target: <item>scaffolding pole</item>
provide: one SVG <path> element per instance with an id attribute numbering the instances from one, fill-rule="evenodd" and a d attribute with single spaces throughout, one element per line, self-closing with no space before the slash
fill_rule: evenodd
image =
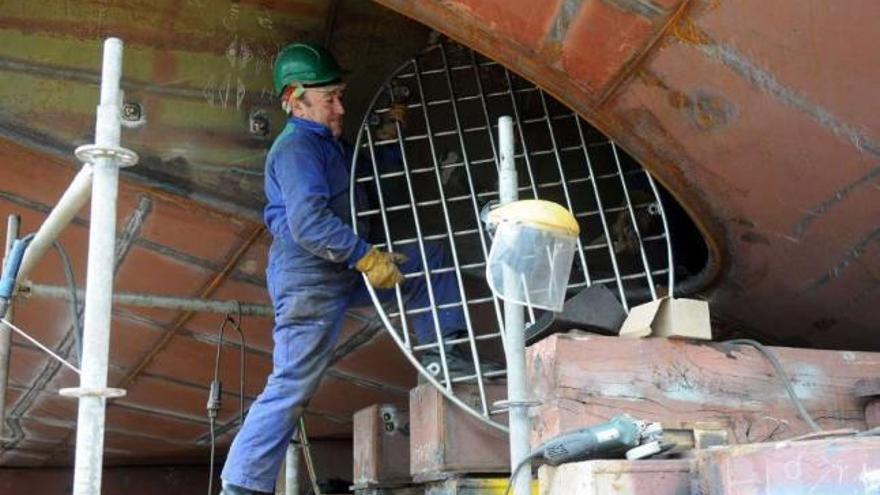
<path id="1" fill-rule="evenodd" d="M 61 390 L 61 395 L 79 398 L 76 440 L 73 495 L 98 495 L 101 491 L 102 461 L 103 455 L 106 399 L 123 395 L 124 391 L 107 388 L 107 378 L 113 283 L 119 166 L 132 165 L 138 160 L 135 154 L 120 147 L 121 123 L 120 119 L 121 95 L 120 89 L 123 43 L 117 38 L 108 38 L 104 44 L 100 98 L 100 104 L 97 109 L 95 144 L 79 147 L 76 152 L 78 158 L 92 164 L 93 172 L 84 318 L 83 348 L 79 388 Z"/>
<path id="2" fill-rule="evenodd" d="M 0 438 L 3 438 L 5 431 L 6 405 L 6 394 L 8 386 L 9 376 L 9 364 L 11 349 L 11 330 L 6 324 L 0 324 Z M 9 215 L 7 225 L 7 231 L 5 249 L 5 256 L 8 256 L 14 241 L 19 237 L 20 231 L 20 218 L 16 215 Z M 7 321 L 12 322 L 14 317 L 14 302 L 11 300 L 3 318 Z M 4 258 L 3 263 L 5 267 L 6 260 Z"/>
<path id="3" fill-rule="evenodd" d="M 512 472 L 529 456 L 529 447 L 528 391 L 525 364 L 524 310 L 523 305 L 512 302 L 518 298 L 512 295 L 519 290 L 519 282 L 512 274 L 504 273 L 504 292 L 510 296 L 504 303 L 505 349 L 507 365 L 507 380 L 509 416 L 510 459 Z M 499 153 L 500 157 L 499 186 L 500 201 L 502 205 L 518 200 L 517 174 L 514 155 L 513 120 L 508 116 L 504 116 L 499 119 Z M 513 495 L 526 495 L 530 494 L 531 476 L 530 465 L 526 464 L 521 468 L 513 482 Z"/>
<path id="4" fill-rule="evenodd" d="M 270 317 L 274 315 L 274 311 L 271 306 L 263 304 L 243 303 L 233 300 L 218 300 L 198 298 L 190 298 L 140 293 L 113 293 L 112 298 L 113 305 L 117 305 L 185 311 L 201 312 L 261 317 Z M 72 291 L 69 287 L 30 283 L 22 285 L 20 295 L 24 297 L 37 297 L 69 300 L 72 296 Z M 84 293 L 83 289 L 76 289 L 77 298 L 81 298 Z"/>

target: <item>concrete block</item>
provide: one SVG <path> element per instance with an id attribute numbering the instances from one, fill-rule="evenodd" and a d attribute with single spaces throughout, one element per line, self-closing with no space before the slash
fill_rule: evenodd
<path id="1" fill-rule="evenodd" d="M 396 406 L 387 404 L 370 406 L 355 413 L 353 419 L 353 482 L 356 487 L 385 486 L 410 483 L 409 449 L 410 445 L 408 433 L 409 417 L 407 410 L 399 410 Z"/>
<path id="2" fill-rule="evenodd" d="M 527 361 L 531 391 L 543 405 L 531 409 L 533 446 L 561 433 L 606 421 L 618 413 L 625 412 L 637 418 L 661 422 L 666 429 L 719 430 L 712 438 L 725 438 L 732 444 L 784 439 L 810 432 L 808 426 L 801 420 L 769 363 L 754 349 L 748 347 L 716 348 L 716 344 L 687 342 L 662 338 L 628 339 L 599 336 L 558 334 L 527 348 Z M 813 416 L 826 429 L 848 428 L 865 429 L 865 399 L 857 398 L 853 392 L 855 383 L 862 379 L 880 375 L 880 353 L 813 350 L 771 347 L 792 381 L 795 390 Z"/>
<path id="3" fill-rule="evenodd" d="M 556 466 L 541 466 L 538 471 L 540 495 L 690 495 L 691 460 L 647 460 L 635 461 L 613 460 L 593 460 Z"/>
<path id="4" fill-rule="evenodd" d="M 410 394 L 410 459 L 411 473 L 416 481 L 446 478 L 452 473 L 509 473 L 509 446 L 506 434 L 472 416 L 445 398 L 442 393 L 429 383 L 413 388 Z M 456 396 L 472 403 L 478 403 L 478 391 L 475 385 L 457 385 Z M 503 383 L 486 385 L 486 394 L 490 403 L 505 397 L 507 386 Z"/>

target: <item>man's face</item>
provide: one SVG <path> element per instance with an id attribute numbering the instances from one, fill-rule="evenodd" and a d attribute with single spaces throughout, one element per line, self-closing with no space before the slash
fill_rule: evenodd
<path id="1" fill-rule="evenodd" d="M 338 86 L 331 89 L 306 89 L 300 99 L 294 101 L 292 108 L 295 116 L 316 122 L 328 126 L 335 138 L 340 138 L 342 131 L 344 110 L 342 100 L 344 87 Z"/>

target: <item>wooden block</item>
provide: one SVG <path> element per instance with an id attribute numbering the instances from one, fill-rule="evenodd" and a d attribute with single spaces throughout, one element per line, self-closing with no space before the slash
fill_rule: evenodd
<path id="1" fill-rule="evenodd" d="M 424 495 L 501 495 L 505 492 L 508 482 L 508 476 L 486 477 L 455 477 L 440 481 L 425 483 Z M 533 480 L 531 487 L 531 495 L 538 495 L 539 492 L 537 480 Z"/>
<path id="2" fill-rule="evenodd" d="M 425 384 L 413 389 L 410 394 L 411 439 L 410 446 L 410 463 L 412 476 L 417 481 L 445 478 L 454 473 L 509 473 L 509 447 L 506 433 L 479 420 L 445 398 L 440 391 L 430 384 Z M 478 403 L 477 387 L 470 385 L 456 386 L 456 395 L 469 403 Z M 506 384 L 487 384 L 486 392 L 489 402 L 503 398 L 506 394 Z"/>
<path id="3" fill-rule="evenodd" d="M 409 420 L 407 411 L 402 411 L 392 405 L 374 405 L 356 412 L 353 418 L 353 440 L 354 464 L 353 482 L 356 487 L 385 486 L 410 483 L 409 457 L 409 438 L 406 434 Z"/>
<path id="4" fill-rule="evenodd" d="M 425 491 L 424 487 L 420 485 L 404 485 L 406 486 L 392 487 L 377 487 L 373 486 L 365 487 L 359 487 L 355 486 L 354 491 L 355 495 L 424 495 Z"/>
<path id="5" fill-rule="evenodd" d="M 871 399 L 865 407 L 865 415 L 866 427 L 869 429 L 880 427 L 880 399 Z"/>
<path id="6" fill-rule="evenodd" d="M 838 437 L 818 440 L 792 441 L 734 446 L 697 451 L 696 455 L 694 492 L 704 495 L 774 494 L 880 494 L 880 440 L 873 438 Z"/>
<path id="7" fill-rule="evenodd" d="M 645 460 L 635 461 L 613 460 L 595 460 L 555 466 L 541 466 L 538 471 L 538 479 L 541 495 L 622 495 L 656 494 L 661 495 L 690 495 L 691 460 Z"/>
<path id="8" fill-rule="evenodd" d="M 697 424 L 727 425 L 729 443 L 757 442 L 787 438 L 809 432 L 808 426 L 801 420 L 769 363 L 752 347 L 738 347 L 727 353 L 711 344 L 652 338 L 635 340 L 600 336 L 567 334 L 553 336 L 529 347 L 527 357 L 531 391 L 542 405 L 531 410 L 532 446 L 563 432 L 606 421 L 618 413 L 625 412 L 639 419 L 659 421 L 667 428 L 685 428 Z M 810 350 L 772 347 L 793 383 L 794 389 L 812 415 L 823 428 L 866 428 L 864 400 L 854 396 L 853 389 L 858 380 L 880 375 L 880 353 Z"/>

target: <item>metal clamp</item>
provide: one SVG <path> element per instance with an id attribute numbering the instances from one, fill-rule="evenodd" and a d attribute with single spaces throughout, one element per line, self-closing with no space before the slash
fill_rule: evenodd
<path id="1" fill-rule="evenodd" d="M 492 403 L 493 409 L 492 413 L 495 414 L 501 412 L 510 410 L 511 407 L 526 407 L 528 408 L 540 406 L 542 402 L 537 400 L 533 400 L 513 401 L 504 399 L 506 400 L 499 400 Z"/>
<path id="2" fill-rule="evenodd" d="M 96 144 L 81 145 L 75 150 L 75 154 L 78 159 L 85 163 L 95 163 L 98 158 L 110 158 L 121 167 L 130 167 L 135 165 L 139 160 L 138 154 L 128 148 L 109 146 L 100 146 Z"/>
<path id="3" fill-rule="evenodd" d="M 59 395 L 66 397 L 76 398 L 89 397 L 101 397 L 109 399 L 125 397 L 126 393 L 126 390 L 118 388 L 100 388 L 78 387 L 73 387 L 71 388 L 63 388 L 59 390 Z"/>

